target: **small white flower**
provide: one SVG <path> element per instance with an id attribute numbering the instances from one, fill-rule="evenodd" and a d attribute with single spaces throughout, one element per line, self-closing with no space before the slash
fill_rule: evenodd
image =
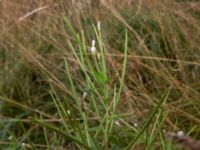
<path id="1" fill-rule="evenodd" d="M 12 140 L 12 136 L 9 136 L 8 139 L 11 140 Z"/>
<path id="2" fill-rule="evenodd" d="M 23 148 L 25 145 L 25 143 L 22 143 Z"/>
<path id="3" fill-rule="evenodd" d="M 99 32 L 101 28 L 101 22 L 99 21 L 97 21 L 97 28 Z"/>
<path id="4" fill-rule="evenodd" d="M 118 121 L 113 122 L 118 126 L 120 126 L 120 122 Z"/>
<path id="5" fill-rule="evenodd" d="M 87 95 L 87 92 L 84 92 L 83 95 L 83 99 L 85 99 Z"/>
<path id="6" fill-rule="evenodd" d="M 161 130 L 163 131 L 161 132 L 166 133 L 166 130 L 164 129 Z"/>
<path id="7" fill-rule="evenodd" d="M 135 125 L 133 126 L 138 127 L 138 124 L 136 123 L 133 124 Z"/>
<path id="8" fill-rule="evenodd" d="M 94 40 L 92 40 L 92 47 L 96 47 L 95 46 L 96 41 Z"/>
<path id="9" fill-rule="evenodd" d="M 96 48 L 95 47 L 91 47 L 90 50 L 93 54 L 94 53 L 96 52 Z"/>
<path id="10" fill-rule="evenodd" d="M 70 110 L 67 110 L 67 114 L 70 115 Z"/>
<path id="11" fill-rule="evenodd" d="M 179 137 L 183 136 L 184 134 L 184 132 L 180 130 L 181 131 L 177 131 L 179 132 L 177 133 Z"/>
<path id="12" fill-rule="evenodd" d="M 95 40 L 92 40 L 92 45 L 90 49 L 91 53 L 95 54 L 96 53 L 96 49 L 95 44 L 96 43 Z"/>

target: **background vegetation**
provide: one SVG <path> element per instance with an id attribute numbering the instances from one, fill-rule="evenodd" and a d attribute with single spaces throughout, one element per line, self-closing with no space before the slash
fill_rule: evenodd
<path id="1" fill-rule="evenodd" d="M 129 0 L 103 1 L 45 0 L 31 1 L 21 0 L 0 1 L 0 149 L 6 150 L 37 149 L 58 149 L 62 150 L 71 149 L 132 149 L 136 150 L 151 149 L 160 149 L 167 150 L 178 149 L 177 144 L 166 138 L 166 133 L 180 131 L 196 140 L 200 139 L 200 64 L 199 60 L 200 54 L 200 2 L 196 0 L 144 0 Z M 95 40 L 95 52 L 90 52 L 93 40 Z"/>

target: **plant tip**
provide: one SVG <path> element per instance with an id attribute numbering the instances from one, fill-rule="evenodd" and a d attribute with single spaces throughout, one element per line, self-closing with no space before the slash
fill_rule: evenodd
<path id="1" fill-rule="evenodd" d="M 99 21 L 97 21 L 97 28 L 100 32 L 101 26 L 101 22 Z"/>
<path id="2" fill-rule="evenodd" d="M 184 136 L 184 132 L 180 130 L 180 132 L 179 130 L 177 134 L 179 137 Z"/>
<path id="3" fill-rule="evenodd" d="M 8 139 L 11 140 L 12 140 L 12 136 L 9 136 Z"/>
<path id="4" fill-rule="evenodd" d="M 70 110 L 67 110 L 67 114 L 70 115 Z"/>
<path id="5" fill-rule="evenodd" d="M 138 127 L 138 124 L 136 123 L 133 124 L 135 125 L 133 126 Z"/>
<path id="6" fill-rule="evenodd" d="M 95 40 L 92 40 L 92 45 L 90 49 L 91 53 L 95 54 L 96 53 L 96 49 L 95 44 L 96 43 Z"/>
<path id="7" fill-rule="evenodd" d="M 120 122 L 119 121 L 115 121 L 115 124 L 118 126 L 120 126 Z"/>

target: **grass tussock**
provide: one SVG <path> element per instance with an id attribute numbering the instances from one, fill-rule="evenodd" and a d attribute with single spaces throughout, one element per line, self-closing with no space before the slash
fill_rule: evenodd
<path id="1" fill-rule="evenodd" d="M 200 63 L 199 59 L 200 53 L 200 2 L 193 0 L 167 0 L 149 0 L 145 1 L 141 0 L 107 1 L 103 0 L 83 1 L 64 0 L 34 1 L 21 0 L 20 3 L 10 0 L 0 3 L 0 140 L 0 149 L 80 149 L 136 149 L 140 150 L 147 149 L 179 149 L 175 139 L 174 143 L 166 137 L 166 132 L 184 131 L 186 138 L 199 144 L 200 134 Z M 187 145 L 188 149 L 192 149 L 187 142 L 182 141 L 182 145 Z M 177 139 L 184 139 L 173 133 Z"/>

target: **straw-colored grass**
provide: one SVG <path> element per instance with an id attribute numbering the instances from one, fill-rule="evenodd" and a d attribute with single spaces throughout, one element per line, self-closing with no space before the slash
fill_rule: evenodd
<path id="1" fill-rule="evenodd" d="M 186 138 L 197 143 L 200 138 L 200 60 L 200 2 L 193 0 L 167 0 L 135 0 L 115 1 L 97 0 L 89 1 L 59 0 L 19 1 L 7 0 L 0 3 L 0 113 L 0 149 L 58 149 L 62 150 L 73 149 L 149 149 L 153 150 L 158 149 L 168 150 L 179 149 L 179 143 L 184 146 L 184 142 L 172 141 L 166 136 L 168 132 L 178 139 L 185 138 L 175 134 L 179 131 L 183 131 Z M 187 148 L 191 148 L 185 139 Z M 94 51 L 90 51 L 92 46 Z"/>

